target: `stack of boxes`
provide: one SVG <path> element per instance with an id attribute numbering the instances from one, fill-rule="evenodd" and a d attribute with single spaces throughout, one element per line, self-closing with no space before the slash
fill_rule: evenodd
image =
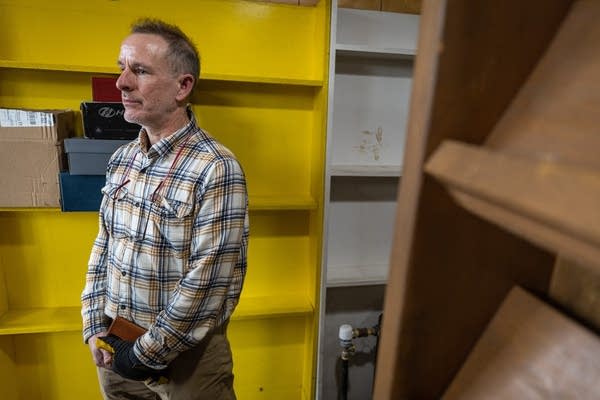
<path id="1" fill-rule="evenodd" d="M 136 138 L 140 129 L 139 125 L 129 123 L 124 120 L 123 115 L 124 109 L 122 104 L 117 102 L 82 102 L 81 107 L 85 138 L 69 138 L 64 141 L 65 151 L 68 157 L 69 170 L 60 174 L 62 206 L 63 211 L 91 211 L 98 210 L 102 198 L 101 189 L 104 185 L 107 166 L 111 155 L 121 146 Z"/>
<path id="2" fill-rule="evenodd" d="M 124 111 L 119 92 L 115 86 L 115 78 L 92 78 L 93 101 L 80 103 L 85 137 L 75 137 L 74 121 L 75 113 L 71 110 L 54 110 L 0 109 L 0 176 L 2 188 L 0 192 L 0 208 L 59 207 L 64 211 L 98 211 L 102 196 L 101 189 L 104 185 L 107 166 L 110 158 L 117 148 L 137 138 L 141 126 L 125 122 L 123 115 Z"/>
<path id="3" fill-rule="evenodd" d="M 137 138 L 140 129 L 139 125 L 126 122 L 123 117 L 124 108 L 120 100 L 120 94 L 116 87 L 114 78 L 92 78 L 93 102 L 82 102 L 80 107 L 83 121 L 84 138 L 69 138 L 64 141 L 65 151 L 68 157 L 68 171 L 60 173 L 61 203 L 62 211 L 93 211 L 98 210 L 102 198 L 101 189 L 105 183 L 105 176 L 108 163 L 111 156 L 119 147 Z"/>

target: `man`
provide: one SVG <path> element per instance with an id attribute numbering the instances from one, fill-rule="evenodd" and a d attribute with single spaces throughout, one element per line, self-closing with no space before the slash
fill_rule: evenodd
<path id="1" fill-rule="evenodd" d="M 83 335 L 98 368 L 99 383 L 105 399 L 234 399 L 231 353 L 226 335 L 227 323 L 238 301 L 245 275 L 248 234 L 247 192 L 243 171 L 231 152 L 197 126 L 188 102 L 199 75 L 199 57 L 194 45 L 179 28 L 157 20 L 143 20 L 133 25 L 130 35 L 122 42 L 118 62 L 121 72 L 116 85 L 122 94 L 126 120 L 142 125 L 139 138 L 117 150 L 109 162 L 99 218 L 99 232 L 92 249 L 82 297 Z M 147 330 L 131 343 L 107 332 L 110 325 L 119 316 Z"/>

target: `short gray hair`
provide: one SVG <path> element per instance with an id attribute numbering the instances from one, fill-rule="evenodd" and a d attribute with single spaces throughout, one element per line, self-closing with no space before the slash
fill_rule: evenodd
<path id="1" fill-rule="evenodd" d="M 197 82 L 200 75 L 200 59 L 198 51 L 192 40 L 176 25 L 169 24 L 159 19 L 143 18 L 134 22 L 131 27 L 131 33 L 154 34 L 163 38 L 167 43 L 169 47 L 169 52 L 168 56 L 174 72 L 181 73 L 188 73 L 194 75 L 194 86 Z"/>

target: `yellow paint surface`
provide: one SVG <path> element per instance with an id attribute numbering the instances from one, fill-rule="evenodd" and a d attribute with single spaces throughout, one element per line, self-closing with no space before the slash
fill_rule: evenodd
<path id="1" fill-rule="evenodd" d="M 136 15 L 158 16 L 179 25 L 195 39 L 201 52 L 203 77 L 192 102 L 202 127 L 232 149 L 241 161 L 247 176 L 252 209 L 248 273 L 242 299 L 229 328 L 234 355 L 236 390 L 240 399 L 309 399 L 314 391 L 321 231 L 323 162 L 325 131 L 329 2 L 321 0 L 315 8 L 239 0 L 206 0 L 176 3 L 153 0 L 143 2 L 96 0 L 81 2 L 0 0 L 0 35 L 4 38 L 0 50 L 0 107 L 79 109 L 80 102 L 91 100 L 91 77 L 116 73 L 115 63 L 120 43 Z M 81 342 L 79 304 L 89 251 L 97 229 L 97 213 L 62 213 L 57 210 L 13 210 L 0 208 L 0 386 L 5 399 L 100 399 L 94 368 L 87 346 Z M 83 136 L 81 120 L 76 123 L 77 135 Z"/>

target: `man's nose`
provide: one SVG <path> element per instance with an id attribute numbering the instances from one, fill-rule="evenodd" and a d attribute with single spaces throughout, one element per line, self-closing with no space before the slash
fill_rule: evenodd
<path id="1" fill-rule="evenodd" d="M 132 90 L 132 78 L 131 73 L 128 69 L 124 69 L 121 73 L 116 82 L 116 87 L 121 91 L 128 91 Z"/>

